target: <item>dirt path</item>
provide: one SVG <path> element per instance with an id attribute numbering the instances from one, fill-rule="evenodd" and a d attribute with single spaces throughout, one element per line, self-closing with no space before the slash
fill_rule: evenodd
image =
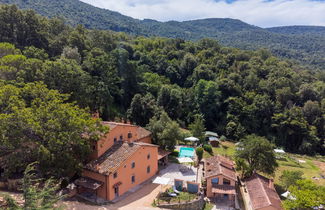
<path id="1" fill-rule="evenodd" d="M 320 169 L 322 174 L 325 175 L 325 162 L 318 161 L 314 160 L 313 163 Z"/>

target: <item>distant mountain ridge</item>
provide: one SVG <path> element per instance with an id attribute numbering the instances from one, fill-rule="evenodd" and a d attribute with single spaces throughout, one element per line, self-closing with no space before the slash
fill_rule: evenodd
<path id="1" fill-rule="evenodd" d="M 280 27 L 276 27 L 266 28 L 268 31 L 277 33 L 286 34 L 307 34 L 305 33 L 312 34 L 325 35 L 325 27 L 321 26 L 284 26 Z"/>
<path id="2" fill-rule="evenodd" d="M 110 30 L 127 33 L 132 35 L 153 36 L 159 36 L 173 38 L 179 38 L 187 40 L 198 40 L 204 38 L 208 38 L 217 39 L 221 44 L 232 47 L 237 47 L 243 49 L 269 48 L 275 54 L 281 57 L 295 60 L 303 64 L 319 67 L 325 70 L 325 27 L 317 26 L 291 26 L 267 28 L 266 29 L 251 25 L 236 19 L 222 18 L 214 18 L 179 22 L 175 21 L 161 22 L 149 19 L 141 20 L 136 19 L 108 10 L 95 7 L 77 0 L 62 0 L 58 1 L 44 0 L 0 0 L 1 4 L 15 4 L 22 9 L 32 9 L 43 16 L 52 17 L 60 16 L 66 19 L 67 23 L 73 25 L 82 24 L 86 27 L 91 29 Z"/>

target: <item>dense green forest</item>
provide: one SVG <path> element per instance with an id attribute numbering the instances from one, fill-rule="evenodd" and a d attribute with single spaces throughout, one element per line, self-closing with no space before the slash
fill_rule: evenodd
<path id="1" fill-rule="evenodd" d="M 0 0 L 0 3 L 9 4 L 16 4 L 19 8 L 26 9 L 32 9 L 43 16 L 50 17 L 63 17 L 67 23 L 74 26 L 81 24 L 90 29 L 107 30 L 111 30 L 119 32 L 125 32 L 132 35 L 151 36 L 156 36 L 196 41 L 205 38 L 217 39 L 222 45 L 239 48 L 246 50 L 252 50 L 262 48 L 268 48 L 274 55 L 293 60 L 308 67 L 325 69 L 325 27 L 307 26 L 296 26 L 269 28 L 265 29 L 247 24 L 239 20 L 218 18 L 178 22 L 177 21 L 161 22 L 153 20 L 139 20 L 131 18 L 109 10 L 97 8 L 77 0 L 62 0 L 58 1 L 44 0 Z"/>
<path id="2" fill-rule="evenodd" d="M 181 39 L 134 37 L 125 34 L 108 31 L 89 30 L 80 25 L 73 27 L 66 25 L 62 19 L 47 19 L 37 15 L 32 11 L 23 11 L 14 6 L 3 6 L 0 10 L 0 145 L 0 157 L 12 151 L 10 160 L 17 164 L 8 164 L 8 171 L 17 172 L 21 165 L 36 159 L 41 161 L 41 166 L 54 177 L 67 176 L 80 167 L 90 151 L 89 144 L 81 137 L 87 127 L 87 139 L 97 139 L 97 131 L 102 129 L 96 121 L 90 119 L 90 113 L 98 111 L 104 120 L 129 120 L 144 127 L 151 121 L 150 126 L 154 126 L 154 119 L 169 118 L 185 129 L 199 116 L 203 116 L 206 128 L 236 141 L 249 134 L 263 136 L 273 143 L 287 151 L 308 154 L 325 154 L 325 71 L 307 71 L 301 67 L 273 56 L 267 50 L 247 51 L 221 46 L 217 41 L 210 39 L 203 39 L 197 42 L 185 41 Z"/>

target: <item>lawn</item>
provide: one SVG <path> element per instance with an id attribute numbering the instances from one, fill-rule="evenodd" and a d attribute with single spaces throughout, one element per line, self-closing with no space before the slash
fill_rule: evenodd
<path id="1" fill-rule="evenodd" d="M 305 159 L 301 157 L 297 158 L 296 155 L 289 154 L 282 158 L 283 159 L 277 161 L 279 165 L 279 166 L 275 173 L 275 183 L 279 185 L 279 178 L 284 170 L 297 171 L 301 171 L 305 174 L 303 176 L 308 179 L 312 179 L 313 181 L 312 177 L 319 177 L 322 172 L 314 163 L 313 161 L 315 161 L 310 157 L 307 158 L 309 159 Z M 320 185 L 325 185 L 325 179 L 322 179 L 318 180 L 314 180 L 314 182 Z M 300 163 L 296 161 L 297 159 L 306 161 L 306 163 Z"/>
<path id="2" fill-rule="evenodd" d="M 305 155 L 301 155 L 286 153 L 281 160 L 277 161 L 279 165 L 275 173 L 275 184 L 279 184 L 279 178 L 284 170 L 298 170 L 303 172 L 305 178 L 311 179 L 317 184 L 325 186 L 325 179 L 315 180 L 311 177 L 320 177 L 321 172 L 325 176 L 325 157 L 314 157 Z M 220 155 L 227 156 L 233 159 L 236 151 L 236 147 L 234 143 L 227 141 L 223 141 L 219 147 L 213 147 L 213 155 Z M 210 153 L 204 152 L 204 158 L 212 157 Z M 300 163 L 296 160 L 305 160 L 307 163 Z M 323 165 L 323 171 L 317 166 L 318 165 Z M 316 166 L 315 161 L 317 161 L 317 165 Z"/>
<path id="3" fill-rule="evenodd" d="M 225 141 L 224 142 L 220 142 L 222 143 L 218 146 L 220 147 L 213 147 L 213 155 L 220 155 L 228 157 L 232 159 L 234 159 L 233 158 L 235 154 L 235 144 L 233 142 Z M 205 151 L 203 157 L 204 158 L 205 158 L 212 157 L 210 156 L 212 155 Z"/>

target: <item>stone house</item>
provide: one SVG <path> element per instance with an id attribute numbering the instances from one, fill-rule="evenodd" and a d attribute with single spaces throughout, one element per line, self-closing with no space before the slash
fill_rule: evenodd
<path id="1" fill-rule="evenodd" d="M 206 196 L 211 199 L 218 201 L 218 200 L 235 201 L 236 195 L 236 188 L 237 180 L 233 162 L 227 158 L 219 155 L 213 156 L 204 160 L 204 171 L 205 175 L 204 175 L 206 182 Z"/>

